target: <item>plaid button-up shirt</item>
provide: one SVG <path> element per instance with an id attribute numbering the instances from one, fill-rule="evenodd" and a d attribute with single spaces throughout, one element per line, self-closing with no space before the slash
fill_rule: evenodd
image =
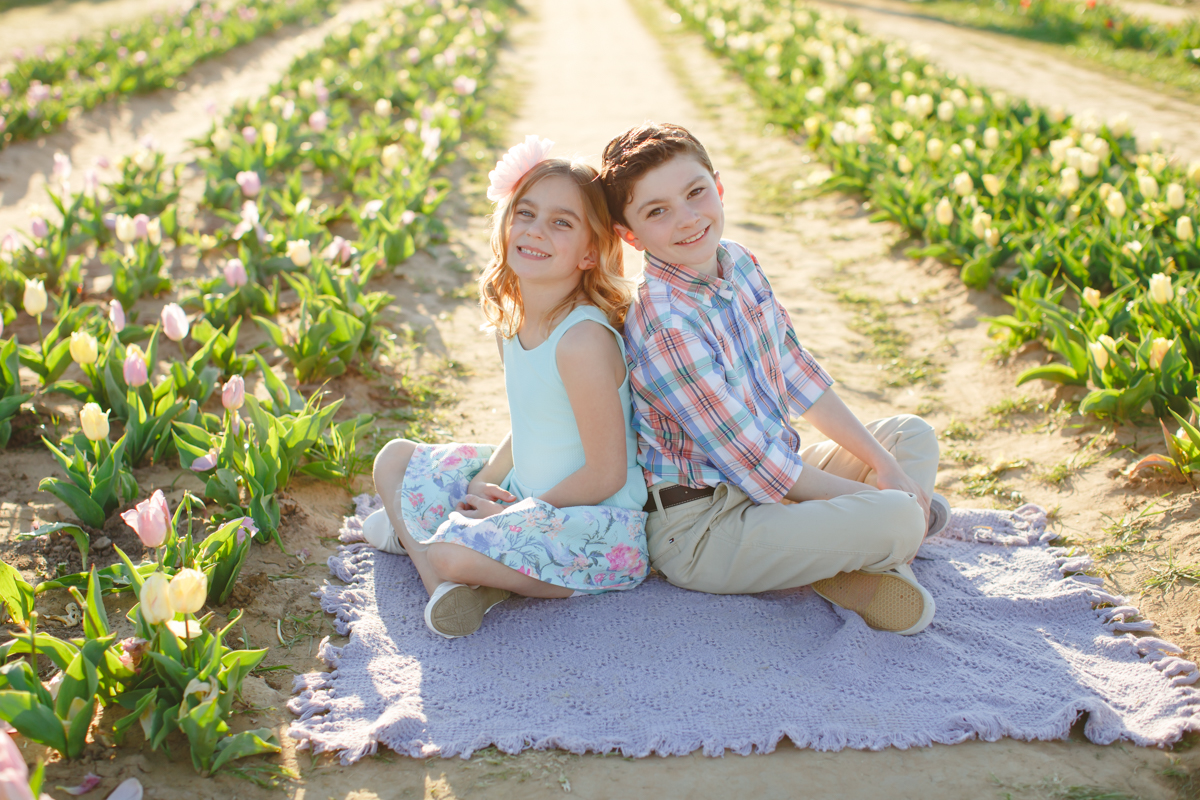
<path id="1" fill-rule="evenodd" d="M 799 434 L 790 424 L 789 408 L 801 415 L 834 382 L 798 340 L 787 312 L 777 300 L 754 255 L 733 241 L 722 240 L 717 252 L 721 278 L 699 274 L 683 266 L 668 264 L 647 253 L 644 279 L 625 325 L 633 405 L 633 426 L 639 438 L 639 458 L 649 485 L 665 481 L 696 488 L 727 482 L 738 486 L 756 503 L 777 502 L 791 489 L 802 469 Z"/>

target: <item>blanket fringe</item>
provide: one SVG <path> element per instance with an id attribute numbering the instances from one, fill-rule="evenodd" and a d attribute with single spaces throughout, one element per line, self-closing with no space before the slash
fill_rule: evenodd
<path id="1" fill-rule="evenodd" d="M 1098 618 L 1111 633 L 1124 633 L 1139 655 L 1170 677 L 1172 686 L 1190 685 L 1200 680 L 1200 667 L 1195 663 L 1175 656 L 1185 652 L 1175 644 L 1152 637 L 1133 637 L 1131 633 L 1152 631 L 1156 626 L 1152 620 L 1135 618 L 1142 616 L 1138 608 L 1130 604 L 1124 596 L 1110 594 L 1093 587 L 1103 584 L 1103 578 L 1082 574 L 1095 566 L 1091 556 L 1076 554 L 1073 549 L 1051 548 L 1051 552 L 1057 555 L 1056 562 L 1065 580 L 1089 584 L 1088 597 Z M 1168 653 L 1171 657 L 1169 662 L 1165 660 Z"/>

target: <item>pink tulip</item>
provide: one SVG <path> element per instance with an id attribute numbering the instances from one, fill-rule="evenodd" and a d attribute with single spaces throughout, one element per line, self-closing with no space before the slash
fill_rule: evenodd
<path id="1" fill-rule="evenodd" d="M 133 61 L 135 65 L 140 66 L 144 65 L 148 58 L 148 54 L 144 51 L 137 51 L 133 57 Z"/>
<path id="2" fill-rule="evenodd" d="M 343 264 L 347 263 L 352 256 L 353 251 L 350 242 L 339 236 L 336 236 L 331 244 L 322 253 L 325 259 L 331 261 L 336 261 Z"/>
<path id="3" fill-rule="evenodd" d="M 238 544 L 243 544 L 248 534 L 251 538 L 258 533 L 258 529 L 251 517 L 243 517 L 236 532 L 236 536 Z"/>
<path id="4" fill-rule="evenodd" d="M 115 299 L 110 302 L 109 318 L 115 332 L 119 333 L 126 327 L 126 317 L 123 306 L 119 300 Z"/>
<path id="5" fill-rule="evenodd" d="M 72 164 L 69 156 L 60 152 L 54 154 L 54 166 L 52 170 L 52 175 L 57 182 L 64 183 L 68 181 L 72 173 Z"/>
<path id="6" fill-rule="evenodd" d="M 15 231 L 8 231 L 0 240 L 0 257 L 9 256 L 17 250 L 19 242 Z"/>
<path id="7" fill-rule="evenodd" d="M 309 118 L 309 125 L 314 132 L 321 133 L 327 129 L 328 125 L 328 117 L 324 111 L 319 110 L 312 113 Z"/>
<path id="8" fill-rule="evenodd" d="M 314 85 L 314 95 L 319 104 L 324 105 L 328 103 L 329 95 L 329 91 L 322 81 L 317 81 Z"/>
<path id="9" fill-rule="evenodd" d="M 257 172 L 251 171 L 243 171 L 236 174 L 236 181 L 240 187 L 244 196 L 251 198 L 255 197 L 259 192 L 261 188 L 261 181 Z"/>
<path id="10" fill-rule="evenodd" d="M 34 217 L 30 223 L 31 234 L 36 238 L 45 238 L 48 234 L 48 225 L 45 219 L 38 217 Z"/>
<path id="11" fill-rule="evenodd" d="M 145 214 L 139 214 L 134 217 L 136 236 L 137 240 L 142 240 L 148 238 L 149 232 L 149 226 L 150 218 Z"/>
<path id="12" fill-rule="evenodd" d="M 246 142 L 250 145 L 254 145 L 257 139 L 258 134 L 257 129 L 252 126 L 245 126 L 241 132 Z"/>
<path id="13" fill-rule="evenodd" d="M 8 98 L 12 93 L 11 83 L 6 79 L 0 79 L 0 98 Z"/>
<path id="14" fill-rule="evenodd" d="M 400 219 L 401 224 L 405 226 L 409 226 L 415 221 L 417 214 L 410 209 L 402 212 Z"/>
<path id="15" fill-rule="evenodd" d="M 223 268 L 224 276 L 227 284 L 234 289 L 248 284 L 248 277 L 247 272 L 243 263 L 240 259 L 235 258 L 229 260 Z"/>
<path id="16" fill-rule="evenodd" d="M 95 169 L 89 168 L 85 171 L 84 184 L 83 190 L 86 197 L 97 197 L 101 186 L 99 176 Z"/>
<path id="17" fill-rule="evenodd" d="M 469 77 L 460 75 L 454 79 L 452 85 L 455 92 L 460 95 L 466 96 L 474 93 L 477 86 L 477 81 Z"/>
<path id="18" fill-rule="evenodd" d="M 111 167 L 111 163 L 107 157 L 103 156 L 100 156 L 96 158 L 94 163 L 97 168 L 102 169 L 107 169 Z"/>
<path id="19" fill-rule="evenodd" d="M 156 490 L 151 497 L 137 504 L 134 508 L 121 513 L 122 518 L 135 532 L 144 545 L 151 548 L 160 546 L 165 539 L 170 519 L 170 513 L 162 490 Z"/>
<path id="20" fill-rule="evenodd" d="M 244 403 L 245 387 L 243 376 L 235 375 L 224 385 L 222 392 L 222 402 L 225 409 L 235 411 L 241 408 Z"/>
<path id="21" fill-rule="evenodd" d="M 0 133 L 4 132 L 6 128 L 6 121 L 4 116 L 0 116 Z"/>
<path id="22" fill-rule="evenodd" d="M 130 345 L 123 366 L 123 376 L 127 385 L 131 387 L 140 387 L 148 382 L 148 366 L 142 351 L 134 345 Z"/>
<path id="23" fill-rule="evenodd" d="M 13 800 L 35 800 L 28 783 L 28 768 L 19 749 L 7 732 L 0 731 L 0 797 Z"/>
<path id="24" fill-rule="evenodd" d="M 183 309 L 177 303 L 171 303 L 162 308 L 161 319 L 165 333 L 170 340 L 178 342 L 188 335 L 189 327 L 189 322 Z"/>
<path id="25" fill-rule="evenodd" d="M 196 472 L 204 472 L 213 469 L 216 465 L 218 461 L 218 452 L 211 449 L 208 453 L 193 460 L 190 469 Z"/>

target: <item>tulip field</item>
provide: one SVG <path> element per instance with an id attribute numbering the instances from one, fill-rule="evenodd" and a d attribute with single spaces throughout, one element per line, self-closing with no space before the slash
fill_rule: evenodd
<path id="1" fill-rule="evenodd" d="M 240 613 L 212 631 L 200 609 L 226 603 L 253 542 L 281 542 L 279 495 L 298 474 L 341 483 L 364 469 L 356 447 L 373 419 L 365 414 L 335 421 L 342 400 L 327 401 L 318 385 L 369 358 L 379 344 L 378 312 L 393 296 L 369 289 L 373 273 L 397 266 L 443 233 L 436 213 L 449 188 L 440 171 L 484 110 L 479 99 L 511 8 L 501 1 L 471 4 L 397 2 L 382 13 L 337 30 L 296 60 L 262 100 L 240 104 L 214 124 L 193 166 L 204 184 L 199 206 L 181 212 L 182 165 L 170 165 L 149 143 L 117 165 L 89 167 L 82 191 L 70 191 L 71 159 L 59 155 L 47 190 L 55 210 L 0 241 L 0 306 L 9 334 L 0 345 L 0 446 L 35 398 L 57 395 L 77 401 L 79 428 L 63 439 L 40 438 L 62 470 L 39 485 L 69 508 L 75 520 L 38 527 L 30 536 L 70 535 L 85 570 L 31 584 L 9 564 L 0 565 L 0 596 L 8 616 L 23 630 L 3 645 L 5 659 L 34 654 L 57 667 L 57 678 L 44 684 L 30 660 L 12 660 L 0 670 L 0 715 L 22 735 L 71 759 L 81 756 L 98 706 L 128 709 L 109 733 L 118 737 L 138 723 L 153 750 L 182 732 L 196 770 L 207 775 L 249 755 L 280 751 L 269 728 L 229 733 L 231 702 L 266 651 L 230 648 L 224 640 Z M 328 12 L 327 0 L 248 1 L 229 8 L 200 3 L 181 15 L 96 37 L 17 62 L 0 83 L 6 143 L 37 134 L 64 122 L 72 112 L 119 94 L 168 87 L 195 63 L 281 25 Z M 170 508 L 161 489 L 145 497 L 132 470 L 152 464 L 173 464 L 204 479 L 205 489 Z M 74 597 L 84 621 L 82 639 L 61 640 L 40 627 L 33 600 L 42 592 L 65 589 Z M 122 507 L 122 517 L 146 549 L 102 568 L 88 566 L 90 541 Z M 131 636 L 117 640 L 102 597 L 125 591 L 137 596 Z M 215 273 L 175 292 L 167 265 L 182 252 L 193 253 Z M 84 292 L 87 276 L 111 274 L 107 298 Z M 269 341 L 285 356 L 282 376 L 269 367 L 261 347 Z M 140 303 L 165 292 L 172 300 L 147 322 Z M 19 314 L 33 321 L 37 336 L 26 341 L 10 331 Z M 257 372 L 266 392 L 260 398 L 246 392 L 245 379 Z M 258 331 L 256 346 L 247 345 L 247 327 Z"/>
<path id="2" fill-rule="evenodd" d="M 301 778 L 295 744 L 280 736 L 291 675 L 319 668 L 312 645 L 333 629 L 309 594 L 328 573 L 308 547 L 333 550 L 350 494 L 371 490 L 370 460 L 390 435 L 417 435 L 410 407 L 441 403 L 464 420 L 419 433 L 468 441 L 505 409 L 501 379 L 470 415 L 429 387 L 450 377 L 485 385 L 439 323 L 474 303 L 473 272 L 484 266 L 447 244 L 473 235 L 488 250 L 479 186 L 499 151 L 535 130 L 507 130 L 508 94 L 547 77 L 524 63 L 506 74 L 504 56 L 533 47 L 512 32 L 532 16 L 515 0 L 199 0 L 0 61 L 0 153 L 45 154 L 46 175 L 20 226 L 0 230 L 0 469 L 34 485 L 0 497 L 12 528 L 0 568 L 0 722 L 0 798 L 85 793 L 103 780 L 91 771 L 118 758 L 121 778 L 151 772 L 139 758 L 175 769 L 154 796 L 182 774 L 214 778 L 193 796 L 267 796 Z M 1122 538 L 1108 553 L 1146 552 L 1150 519 L 1200 476 L 1200 164 L 1138 143 L 1129 115 L 1070 113 L 954 76 L 911 46 L 870 36 L 852 19 L 793 0 L 637 0 L 632 5 L 685 31 L 767 121 L 767 133 L 822 166 L 782 192 L 796 211 L 845 201 L 898 238 L 904 263 L 926 265 L 992 310 L 975 316 L 990 339 L 989 360 L 1023 365 L 998 379 L 1003 395 L 1034 390 L 1061 432 L 1068 417 L 1086 432 L 1060 470 L 1074 476 L 1097 461 L 1102 437 L 1134 464 L 1103 479 L 1151 476 L 1156 497 L 1102 508 Z M 239 97 L 181 152 L 164 149 L 147 133 L 129 152 L 84 163 L 66 152 L 80 118 L 139 96 L 170 100 L 185 91 L 203 61 L 236 72 L 239 47 L 320 29 L 251 97 Z M 1035 0 L 1015 13 L 1200 71 L 1200 26 L 1151 24 L 1113 10 L 1117 25 L 1097 27 L 1090 4 Z M 965 468 L 959 496 L 1014 507 L 1026 498 L 998 478 L 1027 464 L 1009 452 L 986 460 L 959 410 L 944 408 L 943 463 Z M 1143 586 L 1200 584 L 1194 552 L 1160 563 Z M 415 352 L 446 350 L 432 374 L 395 365 L 403 342 Z M 455 284 L 432 291 L 411 266 L 434 253 Z M 814 353 L 852 368 L 864 356 L 814 333 Z M 808 293 L 772 276 L 791 313 L 813 314 Z M 592 82 L 571 94 L 601 96 L 620 66 L 599 64 Z M 990 417 L 1006 421 L 1035 407 L 1024 395 Z M 847 370 L 854 400 L 883 397 Z M 747 190 L 726 234 L 761 200 Z M 135 776 L 110 795 L 118 800 L 143 797 Z M 892 275 L 902 305 L 918 306 L 917 292 Z M 36 523 L 16 525 L 21 508 L 35 494 Z M 731 150 L 716 144 L 714 161 L 728 176 Z M 550 782 L 555 796 L 572 790 L 564 773 Z M 480 339 L 476 317 L 452 323 Z M 304 778 L 334 763 L 314 755 Z M 392 761 L 355 765 L 387 776 Z M 558 123 L 556 106 L 527 115 Z M 426 797 L 450 796 L 426 777 Z M 337 790 L 362 786 L 350 771 Z"/>
<path id="3" fill-rule="evenodd" d="M 876 218 L 895 221 L 920 244 L 909 251 L 914 256 L 934 256 L 960 269 L 963 282 L 978 289 L 993 284 L 1006 293 L 1013 312 L 990 320 L 1008 349 L 1038 339 L 1060 359 L 1022 373 L 1016 384 L 1038 379 L 1088 387 L 1078 411 L 1120 421 L 1162 419 L 1179 433 L 1166 432 L 1173 470 L 1186 475 L 1200 469 L 1200 432 L 1195 427 L 1197 379 L 1200 374 L 1200 308 L 1194 299 L 1200 286 L 1200 161 L 1182 164 L 1160 152 L 1138 153 L 1125 116 L 1106 121 L 1037 107 L 1003 93 L 987 92 L 961 78 L 949 79 L 935 65 L 903 48 L 862 34 L 852 22 L 825 18 L 789 0 L 744 3 L 731 0 L 676 0 L 671 4 L 705 35 L 710 46 L 733 63 L 781 125 L 804 135 L 834 172 L 821 188 L 862 193 L 877 207 Z"/>

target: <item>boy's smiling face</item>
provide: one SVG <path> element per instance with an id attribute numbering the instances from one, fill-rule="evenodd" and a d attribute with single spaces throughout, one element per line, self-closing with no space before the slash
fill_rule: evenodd
<path id="1" fill-rule="evenodd" d="M 646 172 L 634 185 L 631 198 L 623 212 L 629 227 L 618 224 L 616 229 L 623 239 L 640 251 L 648 251 L 656 257 L 669 263 L 681 265 L 704 274 L 716 275 L 718 270 L 716 253 L 723 232 L 724 218 L 722 201 L 723 188 L 718 175 L 714 175 L 695 157 L 683 153 Z"/>

